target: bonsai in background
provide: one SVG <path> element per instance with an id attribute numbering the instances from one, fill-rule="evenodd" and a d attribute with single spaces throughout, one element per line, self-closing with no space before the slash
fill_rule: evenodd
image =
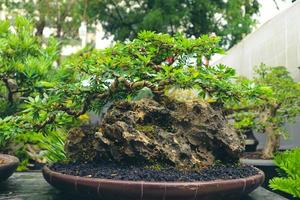
<path id="1" fill-rule="evenodd" d="M 8 21 L 1 21 L 0 24 L 0 113 L 0 151 L 15 154 L 22 160 L 22 166 L 26 167 L 28 159 L 44 161 L 39 154 L 41 150 L 50 149 L 49 144 L 54 144 L 52 137 L 64 138 L 63 128 L 59 131 L 52 128 L 47 129 L 43 129 L 43 134 L 39 134 L 38 127 L 32 128 L 27 123 L 31 121 L 38 121 L 43 118 L 43 113 L 33 113 L 25 120 L 20 117 L 24 112 L 29 113 L 32 111 L 26 106 L 34 102 L 37 109 L 44 105 L 40 97 L 47 97 L 47 93 L 50 86 L 53 86 L 61 81 L 66 82 L 72 80 L 73 74 L 65 67 L 55 68 L 55 61 L 59 55 L 57 50 L 58 44 L 53 38 L 49 38 L 47 41 L 43 41 L 34 35 L 34 28 L 31 22 L 22 17 L 17 17 L 12 24 Z M 65 124 L 71 123 L 70 118 L 61 118 Z M 56 141 L 58 145 L 60 140 Z"/>
<path id="2" fill-rule="evenodd" d="M 253 81 L 263 89 L 265 93 L 261 93 L 260 97 L 255 99 L 243 99 L 233 109 L 236 123 L 235 126 L 239 129 L 251 128 L 259 132 L 264 132 L 266 135 L 266 142 L 263 148 L 262 154 L 263 158 L 272 158 L 274 154 L 278 149 L 280 144 L 280 136 L 289 137 L 285 125 L 290 122 L 294 122 L 295 119 L 300 112 L 300 87 L 299 83 L 294 81 L 285 67 L 269 67 L 263 64 L 255 70 L 256 76 Z M 241 82 L 247 82 L 250 80 L 245 79 Z"/>
<path id="3" fill-rule="evenodd" d="M 233 121 L 233 125 L 236 130 L 245 136 L 245 152 L 255 152 L 258 144 L 258 141 L 255 136 L 253 132 L 256 126 L 256 120 L 257 114 L 252 112 L 251 109 L 252 108 L 256 107 L 261 101 L 261 97 L 268 93 L 269 88 L 261 87 L 260 88 L 262 89 L 261 96 L 257 98 L 241 98 L 239 102 L 232 104 L 230 103 L 226 105 L 226 110 L 227 108 L 228 112 L 227 118 L 231 119 Z M 236 81 L 238 83 L 236 84 L 245 85 L 254 86 L 252 81 L 244 77 L 238 77 Z"/>
<path id="4" fill-rule="evenodd" d="M 272 158 L 276 150 L 278 150 L 280 143 L 280 136 L 287 137 L 288 133 L 285 126 L 289 122 L 294 122 L 295 119 L 300 112 L 300 84 L 294 81 L 290 74 L 285 67 L 268 67 L 265 65 L 261 65 L 256 71 L 257 76 L 254 81 L 258 84 L 265 85 L 271 88 L 272 92 L 267 98 L 263 100 L 259 107 L 259 121 L 260 129 L 264 130 L 266 134 L 266 142 L 263 149 L 263 158 Z"/>
<path id="5" fill-rule="evenodd" d="M 296 149 L 286 151 L 282 153 L 278 153 L 274 158 L 274 160 L 277 166 L 284 172 L 282 177 L 277 177 L 270 180 L 270 187 L 275 190 L 279 190 L 287 193 L 293 195 L 293 197 L 300 198 L 300 173 L 299 169 L 300 163 L 300 148 L 296 148 Z"/>
<path id="6" fill-rule="evenodd" d="M 67 114 L 77 118 L 90 110 L 100 114 L 100 125 L 76 127 L 70 130 L 65 148 L 69 157 L 72 161 L 108 160 L 116 162 L 134 162 L 154 164 L 169 164 L 183 169 L 198 168 L 211 165 L 218 160 L 226 162 L 235 162 L 244 146 L 242 136 L 234 131 L 228 124 L 223 113 L 225 102 L 237 102 L 241 98 L 256 98 L 261 90 L 253 84 L 235 84 L 235 70 L 223 65 L 208 66 L 202 62 L 203 58 L 208 58 L 215 53 L 223 52 L 218 45 L 219 41 L 218 37 L 210 37 L 205 35 L 196 39 L 189 39 L 181 35 L 172 36 L 165 34 L 156 34 L 152 32 L 145 31 L 140 33 L 137 38 L 132 41 L 116 43 L 113 47 L 102 50 L 94 50 L 90 52 L 84 52 L 68 64 L 76 71 L 77 81 L 70 83 L 61 83 L 48 90 L 47 96 L 31 102 L 27 106 L 30 111 L 24 115 L 40 114 L 41 118 L 39 121 L 30 121 L 31 125 L 45 128 L 49 125 L 53 127 L 57 126 L 59 122 L 58 117 Z M 169 96 L 168 91 L 175 89 L 189 89 L 197 91 L 197 99 L 185 101 Z M 44 106 L 36 106 L 37 102 L 42 102 Z"/>
<path id="7" fill-rule="evenodd" d="M 18 16 L 14 23 L 14 32 L 10 27 L 10 21 L 1 21 L 0 26 L 1 49 L 0 50 L 0 82 L 1 80 L 0 90 L 1 94 L 0 99 L 1 104 L 0 115 L 2 117 L 20 111 L 20 106 L 17 107 L 25 101 L 23 97 L 27 97 L 36 92 L 37 93 L 40 86 L 40 81 L 44 80 L 51 76 L 52 71 L 55 71 L 53 64 L 57 56 L 56 49 L 58 45 L 55 40 L 51 39 L 46 43 L 44 48 L 42 48 L 42 42 L 32 34 L 34 30 L 32 24 L 24 18 Z"/>

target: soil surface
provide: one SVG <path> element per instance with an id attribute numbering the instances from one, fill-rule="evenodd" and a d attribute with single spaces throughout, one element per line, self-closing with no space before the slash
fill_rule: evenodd
<path id="1" fill-rule="evenodd" d="M 88 163 L 82 164 L 55 164 L 51 166 L 51 170 L 65 174 L 92 178 L 100 178 L 121 180 L 142 181 L 152 181 L 150 182 L 159 181 L 177 181 L 181 182 L 190 181 L 208 181 L 220 179 L 235 179 L 248 177 L 256 174 L 259 172 L 254 168 L 249 166 L 219 165 L 212 166 L 202 170 L 198 172 L 189 172 L 179 171 L 171 167 L 167 168 L 160 169 L 156 169 L 149 167 L 139 167 L 127 165 L 121 166 L 123 165 L 108 163 L 104 164 Z"/>

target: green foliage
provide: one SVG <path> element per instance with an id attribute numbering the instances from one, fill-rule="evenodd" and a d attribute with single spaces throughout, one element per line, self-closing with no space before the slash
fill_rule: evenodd
<path id="1" fill-rule="evenodd" d="M 36 35 L 41 36 L 46 26 L 57 31 L 53 34 L 60 39 L 64 39 L 64 42 L 68 40 L 73 40 L 74 38 L 78 38 L 78 30 L 81 22 L 84 18 L 87 7 L 85 4 L 88 2 L 84 0 L 41 0 L 37 1 L 33 0 L 20 1 L 10 0 L 1 1 L 0 9 L 3 9 L 5 4 L 6 9 L 5 9 L 7 16 L 13 18 L 22 15 L 22 16 L 33 20 L 36 30 Z"/>
<path id="2" fill-rule="evenodd" d="M 157 34 L 153 32 L 146 31 L 139 33 L 137 38 L 131 41 L 116 43 L 113 47 L 102 50 L 94 50 L 81 53 L 80 56 L 75 56 L 63 65 L 71 67 L 74 71 L 75 82 L 60 82 L 51 86 L 47 90 L 47 95 L 28 98 L 26 108 L 23 113 L 33 127 L 37 127 L 41 124 L 56 124 L 64 118 L 66 114 L 77 117 L 90 110 L 97 112 L 101 112 L 102 107 L 109 102 L 120 99 L 138 99 L 146 92 L 146 96 L 157 98 L 168 93 L 171 88 L 188 89 L 193 89 L 197 91 L 198 97 L 222 107 L 225 102 L 234 102 L 243 97 L 255 98 L 258 94 L 253 91 L 257 88 L 252 83 L 236 84 L 235 79 L 235 71 L 231 68 L 222 65 L 212 66 L 208 66 L 202 62 L 203 58 L 209 58 L 215 53 L 220 53 L 224 51 L 218 45 L 220 40 L 216 37 L 210 37 L 206 35 L 193 39 L 187 38 L 180 34 L 173 36 L 166 34 Z"/>
<path id="3" fill-rule="evenodd" d="M 0 119 L 0 133 L 1 131 L 0 138 L 0 149 L 2 149 L 3 150 L 7 145 L 10 140 L 15 137 L 16 133 L 17 133 L 13 128 L 12 117 L 5 117 L 7 118 Z"/>
<path id="4" fill-rule="evenodd" d="M 33 28 L 30 22 L 24 18 L 20 17 L 17 17 L 14 23 L 14 31 L 9 28 L 10 24 L 8 21 L 4 21 L 0 22 L 0 41 L 2 45 L 0 47 L 0 92 L 1 90 L 0 102 L 6 102 L 1 105 L 8 105 L 9 110 L 5 109 L 1 110 L 0 116 L 4 116 L 13 112 L 19 111 L 16 105 L 22 103 L 23 101 L 21 97 L 26 97 L 33 93 L 42 91 L 40 84 L 40 80 L 50 79 L 49 72 L 54 71 L 53 63 L 58 56 L 56 49 L 58 44 L 51 37 L 42 48 L 42 42 L 33 35 Z"/>
<path id="5" fill-rule="evenodd" d="M 260 90 L 261 90 L 259 98 L 245 99 L 241 101 L 236 105 L 235 109 L 239 111 L 245 111 L 243 112 L 237 112 L 236 115 L 237 121 L 243 122 L 237 126 L 251 127 L 256 129 L 258 131 L 263 131 L 267 127 L 273 127 L 275 133 L 287 137 L 287 132 L 284 125 L 288 122 L 294 122 L 295 118 L 300 112 L 300 84 L 293 79 L 288 71 L 285 67 L 269 67 L 263 64 L 262 64 L 255 70 L 256 74 L 254 79 L 254 83 L 260 86 Z M 250 81 L 246 79 L 241 80 L 242 81 Z"/>
<path id="6" fill-rule="evenodd" d="M 296 197 L 300 198 L 300 170 L 299 172 L 300 164 L 300 148 L 296 148 L 296 149 L 286 151 L 282 153 L 278 153 L 275 157 L 274 160 L 276 164 L 279 168 L 283 170 L 286 175 L 287 176 L 281 177 L 276 177 L 271 180 L 270 181 L 270 187 L 275 190 L 280 190 L 284 192 L 288 193 Z"/>
<path id="7" fill-rule="evenodd" d="M 293 79 L 288 71 L 285 67 L 269 67 L 263 64 L 262 64 L 254 71 L 257 73 L 252 84 L 258 85 L 260 90 L 254 90 L 259 93 L 258 98 L 251 98 L 241 99 L 236 105 L 226 105 L 234 110 L 235 127 L 240 129 L 251 128 L 257 130 L 255 131 L 266 133 L 267 137 L 267 141 L 264 148 L 263 156 L 267 158 L 271 158 L 274 152 L 278 149 L 279 145 L 280 136 L 288 137 L 288 133 L 285 124 L 294 122 L 296 117 L 300 112 L 300 84 Z M 239 80 L 240 83 L 247 82 L 252 82 L 244 78 Z"/>
<path id="8" fill-rule="evenodd" d="M 284 67 L 269 67 L 263 64 L 255 70 L 257 75 L 254 81 L 258 84 L 265 85 L 272 90 L 267 99 L 262 103 L 260 107 L 262 112 L 268 112 L 268 119 L 265 121 L 261 121 L 262 127 L 265 127 L 271 124 L 274 128 L 276 133 L 287 136 L 287 132 L 285 129 L 284 124 L 288 122 L 294 122 L 295 118 L 300 112 L 300 84 L 294 81 L 287 69 Z"/>
<path id="9" fill-rule="evenodd" d="M 97 16 L 101 22 L 108 35 L 113 35 L 116 40 L 134 39 L 140 31 L 149 30 L 164 33 L 168 33 L 172 35 L 181 31 L 189 37 L 194 36 L 199 38 L 200 35 L 214 33 L 222 38 L 222 44 L 227 47 L 231 47 L 243 38 L 244 35 L 251 32 L 251 29 L 255 23 L 253 16 L 259 12 L 259 4 L 257 0 L 244 1 L 240 0 L 220 0 L 214 1 L 192 0 L 154 0 L 150 1 L 142 0 L 129 0 L 125 1 L 119 0 L 104 0 L 100 1 L 91 1 L 89 4 L 88 14 L 91 18 Z"/>
<path id="10" fill-rule="evenodd" d="M 47 136 L 44 136 L 40 137 L 40 141 L 42 149 L 45 151 L 41 152 L 41 157 L 47 159 L 45 160 L 49 163 L 53 163 L 66 160 L 66 156 L 65 154 L 64 147 L 66 136 L 66 131 L 61 129 L 51 132 L 52 133 Z"/>
<path id="11" fill-rule="evenodd" d="M 0 21 L 0 109 L 0 151 L 11 152 L 22 158 L 22 164 L 20 169 L 25 169 L 29 159 L 40 159 L 39 156 L 34 156 L 42 149 L 52 150 L 50 144 L 44 146 L 44 142 L 50 141 L 52 137 L 63 138 L 62 135 L 57 134 L 56 129 L 62 125 L 67 128 L 69 124 L 73 124 L 77 121 L 67 116 L 57 115 L 57 124 L 55 127 L 49 126 L 45 129 L 41 130 L 36 124 L 42 123 L 47 117 L 48 110 L 44 109 L 51 101 L 45 101 L 50 97 L 46 94 L 51 92 L 55 85 L 59 85 L 62 81 L 65 83 L 75 80 L 73 74 L 68 66 L 63 66 L 59 68 L 55 67 L 55 62 L 58 57 L 58 44 L 56 40 L 52 38 L 44 41 L 34 35 L 34 27 L 30 21 L 22 17 L 16 17 L 12 24 L 8 21 Z M 59 97 L 53 97 L 52 102 Z M 38 152 L 31 152 L 32 148 Z M 64 156 L 60 155 L 61 159 Z"/>
<path id="12" fill-rule="evenodd" d="M 47 150 L 43 154 L 49 163 L 65 158 L 63 149 L 64 131 L 73 126 L 84 122 L 86 112 L 91 111 L 101 112 L 103 107 L 113 101 L 123 99 L 134 100 L 146 97 L 153 98 L 160 98 L 173 89 L 188 89 L 197 91 L 198 97 L 224 110 L 225 104 L 241 101 L 239 99 L 256 98 L 262 90 L 250 81 L 237 84 L 234 70 L 224 65 L 210 66 L 202 60 L 208 59 L 214 54 L 223 52 L 219 45 L 220 38 L 212 36 L 204 35 L 198 38 L 187 38 L 179 33 L 173 36 L 146 31 L 140 32 L 135 40 L 123 42 L 117 42 L 113 47 L 102 50 L 85 50 L 63 61 L 59 67 L 54 67 L 53 63 L 57 55 L 55 50 L 57 46 L 54 40 L 49 40 L 47 44 L 42 44 L 38 38 L 32 35 L 32 27 L 28 21 L 23 18 L 19 18 L 15 26 L 22 30 L 14 33 L 6 28 L 4 39 L 17 45 L 11 47 L 14 53 L 10 54 L 0 52 L 5 68 L 1 68 L 3 82 L 8 79 L 14 84 L 14 88 L 10 88 L 8 84 L 3 84 L 4 100 L 8 102 L 10 112 L 13 105 L 15 109 L 12 113 L 1 115 L 0 129 L 10 135 L 11 140 L 5 138 L 1 144 L 13 142 L 24 144 L 18 151 L 22 156 L 37 160 L 41 159 L 40 150 Z M 24 46 L 22 38 L 33 42 Z M 7 51 L 6 47 L 3 52 Z"/>
<path id="13" fill-rule="evenodd" d="M 259 131 L 261 127 L 259 123 L 258 117 L 260 113 L 259 106 L 261 106 L 268 97 L 274 93 L 271 88 L 265 85 L 258 84 L 251 80 L 244 77 L 238 77 L 235 82 L 242 87 L 246 93 L 243 98 L 242 98 L 237 102 L 230 102 L 226 104 L 226 107 L 231 114 L 231 116 L 234 120 L 234 127 L 242 131 L 251 128 Z M 256 96 L 258 98 L 253 98 Z"/>

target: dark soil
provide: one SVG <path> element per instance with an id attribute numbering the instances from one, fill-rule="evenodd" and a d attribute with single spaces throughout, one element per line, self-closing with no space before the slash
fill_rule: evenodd
<path id="1" fill-rule="evenodd" d="M 140 167 L 125 165 L 123 166 L 109 163 L 105 164 L 85 163 L 83 164 L 55 164 L 50 167 L 53 171 L 59 172 L 64 174 L 73 175 L 84 177 L 102 178 L 109 179 L 123 180 L 140 181 L 173 181 L 208 181 L 220 179 L 235 179 L 248 177 L 256 174 L 259 172 L 254 168 L 249 166 L 223 165 L 217 165 L 209 167 L 198 172 L 187 172 L 179 171 L 171 167 L 167 168 L 159 169 L 155 169 L 147 167 Z"/>

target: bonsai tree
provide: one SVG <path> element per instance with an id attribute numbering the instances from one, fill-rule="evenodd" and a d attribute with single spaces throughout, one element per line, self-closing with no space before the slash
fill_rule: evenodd
<path id="1" fill-rule="evenodd" d="M 238 119 L 237 128 L 247 127 L 251 127 L 266 134 L 266 142 L 263 149 L 262 156 L 265 158 L 272 158 L 279 147 L 280 143 L 280 136 L 287 137 L 288 133 L 285 126 L 289 122 L 293 122 L 299 113 L 300 93 L 300 87 L 299 83 L 294 81 L 290 74 L 285 67 L 269 67 L 263 64 L 256 69 L 256 77 L 254 78 L 254 82 L 264 88 L 265 93 L 263 93 L 256 99 L 249 99 L 241 101 L 239 105 L 235 108 L 236 114 L 235 114 Z"/>
<path id="2" fill-rule="evenodd" d="M 256 71 L 257 75 L 255 82 L 259 84 L 264 84 L 272 89 L 272 95 L 264 101 L 260 107 L 261 111 L 259 117 L 260 123 L 266 134 L 266 142 L 263 151 L 263 155 L 265 158 L 269 158 L 273 157 L 274 152 L 279 148 L 280 142 L 280 136 L 288 137 L 288 134 L 285 125 L 288 122 L 294 122 L 295 119 L 300 112 L 300 87 L 299 83 L 294 81 L 290 74 L 285 67 L 276 67 L 272 68 L 265 65 L 261 65 Z"/>
<path id="3" fill-rule="evenodd" d="M 1 47 L 0 54 L 1 64 L 0 62 L 1 98 L 1 117 L 17 111 L 18 110 L 17 105 L 23 102 L 22 97 L 27 97 L 35 91 L 39 91 L 36 89 L 40 86 L 40 81 L 47 78 L 54 68 L 53 63 L 57 57 L 57 51 L 56 53 L 57 44 L 54 40 L 50 38 L 45 45 L 45 48 L 41 48 L 43 43 L 33 36 L 33 27 L 29 21 L 21 17 L 17 17 L 13 25 L 15 31 L 11 30 L 9 21 L 1 21 L 0 26 Z"/>
<path id="4" fill-rule="evenodd" d="M 252 83 L 236 84 L 235 79 L 235 71 L 223 65 L 209 66 L 202 61 L 216 53 L 221 53 L 222 49 L 218 46 L 219 38 L 205 35 L 195 39 L 189 39 L 179 34 L 173 37 L 167 34 L 158 34 L 146 31 L 140 33 L 134 41 L 118 42 L 113 47 L 102 50 L 83 51 L 64 64 L 72 67 L 75 72 L 76 82 L 60 82 L 48 88 L 45 95 L 40 95 L 33 99 L 28 98 L 25 110 L 20 117 L 22 122 L 22 128 L 33 129 L 41 131 L 50 127 L 54 128 L 60 125 L 62 117 L 69 115 L 77 118 L 90 111 L 98 112 L 101 119 L 100 125 L 79 127 L 70 130 L 65 148 L 70 158 L 74 160 L 93 160 L 97 158 L 119 161 L 125 158 L 133 160 L 139 158 L 146 161 L 150 160 L 165 163 L 171 163 L 178 167 L 199 167 L 211 164 L 219 159 L 228 160 L 234 160 L 243 149 L 243 138 L 228 125 L 223 113 L 226 102 L 235 102 L 242 98 L 256 98 L 261 91 L 259 87 Z M 194 90 L 197 98 L 189 102 L 171 98 L 170 91 L 175 89 L 182 90 Z"/>
<path id="5" fill-rule="evenodd" d="M 27 163 L 29 158 L 37 159 L 37 153 L 46 146 L 43 145 L 44 142 L 49 143 L 50 139 L 55 136 L 61 138 L 63 134 L 49 129 L 45 132 L 49 133 L 43 135 L 32 129 L 23 129 L 28 125 L 19 116 L 24 112 L 31 111 L 26 106 L 30 102 L 39 102 L 39 96 L 47 96 L 48 88 L 62 81 L 67 82 L 73 80 L 73 75 L 67 66 L 55 67 L 55 61 L 58 56 L 58 44 L 55 39 L 50 38 L 46 41 L 43 41 L 34 35 L 34 26 L 30 21 L 22 17 L 17 17 L 11 24 L 10 21 L 1 21 L 0 24 L 0 112 L 0 152 L 10 152 L 18 155 L 23 161 Z M 35 120 L 40 117 L 38 113 L 32 113 L 31 118 L 26 120 Z M 64 118 L 64 122 L 71 122 L 72 120 Z M 35 104 L 37 108 L 43 104 Z M 18 124 L 21 126 L 16 126 Z"/>

